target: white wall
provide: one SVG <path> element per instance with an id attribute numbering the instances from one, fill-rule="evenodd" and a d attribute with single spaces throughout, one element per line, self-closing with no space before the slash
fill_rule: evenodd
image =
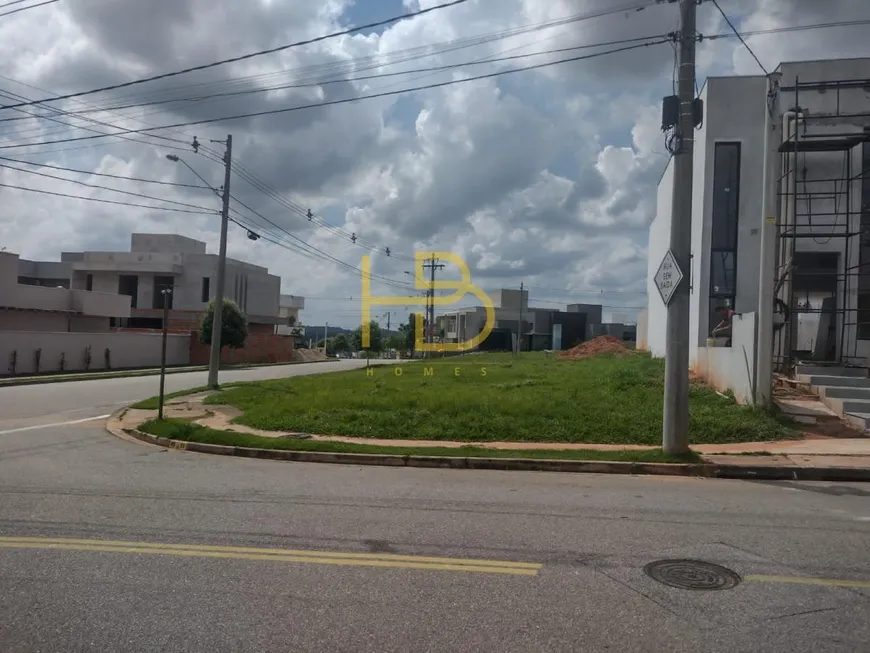
<path id="1" fill-rule="evenodd" d="M 739 403 L 747 404 L 754 402 L 756 329 L 756 314 L 752 312 L 735 316 L 732 328 L 732 347 L 699 347 L 697 353 L 697 360 L 694 370 L 712 387 L 722 392 L 730 389 Z"/>
<path id="2" fill-rule="evenodd" d="M 17 352 L 16 375 L 36 373 L 34 356 L 35 350 L 41 349 L 39 372 L 58 372 L 61 353 L 65 355 L 65 371 L 85 370 L 84 357 L 86 347 L 91 346 L 91 360 L 89 371 L 105 370 L 105 349 L 110 348 L 111 369 L 159 367 L 161 355 L 162 334 L 138 333 L 84 333 L 26 332 L 6 331 L 0 341 L 0 374 L 9 374 L 8 366 L 12 352 Z M 180 365 L 189 363 L 189 335 L 170 334 L 167 338 L 167 365 Z"/>
<path id="3" fill-rule="evenodd" d="M 226 268 L 224 296 L 235 301 L 247 315 L 265 317 L 263 316 L 277 317 L 279 313 L 280 277 L 269 274 L 266 268 L 228 259 Z M 214 300 L 217 281 L 217 256 L 186 254 L 184 258 L 184 271 L 177 281 L 178 287 L 173 305 L 174 309 L 191 310 L 204 310 L 207 306 L 201 299 L 202 281 L 203 277 L 209 277 L 209 299 Z"/>
<path id="4" fill-rule="evenodd" d="M 702 256 L 695 255 L 701 265 L 698 286 L 698 345 L 703 346 L 712 327 L 709 323 L 711 246 L 713 198 L 714 155 L 717 142 L 739 142 L 741 147 L 738 222 L 736 292 L 734 309 L 740 314 L 757 310 L 760 266 L 760 251 L 764 153 L 764 134 L 767 82 L 763 76 L 715 78 L 708 80 L 707 132 L 703 212 Z"/>
<path id="5" fill-rule="evenodd" d="M 670 160 L 659 183 L 658 188 L 656 215 L 650 226 L 648 243 L 647 308 L 647 347 L 654 357 L 665 357 L 665 340 L 667 311 L 660 294 L 654 282 L 654 277 L 663 258 L 669 247 L 672 205 L 673 179 L 673 162 Z"/>
<path id="6" fill-rule="evenodd" d="M 697 347 L 704 345 L 703 328 L 707 321 L 704 317 L 708 295 L 707 289 L 709 282 L 709 247 L 710 233 L 705 216 L 710 214 L 712 203 L 707 188 L 711 173 L 707 170 L 712 150 L 708 136 L 709 124 L 709 87 L 706 83 L 700 95 L 704 105 L 704 122 L 695 132 L 695 155 L 693 163 L 692 232 L 692 249 L 690 305 L 690 348 L 689 355 L 690 365 L 694 365 L 697 358 Z"/>

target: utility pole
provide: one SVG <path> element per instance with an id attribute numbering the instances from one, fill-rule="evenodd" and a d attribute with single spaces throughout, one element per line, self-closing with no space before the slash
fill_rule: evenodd
<path id="1" fill-rule="evenodd" d="M 684 277 L 688 277 L 690 269 L 693 178 L 693 161 L 695 117 L 696 0 L 679 0 L 681 24 L 680 31 L 678 96 L 679 112 L 673 160 L 674 169 L 670 242 L 670 250 Z M 667 308 L 665 377 L 663 421 L 663 451 L 668 454 L 683 454 L 689 451 L 688 437 L 689 417 L 689 343 L 690 297 L 688 278 L 684 278 L 676 287 Z"/>
<path id="2" fill-rule="evenodd" d="M 227 235 L 229 218 L 232 147 L 232 135 L 227 135 L 226 149 L 224 157 L 225 169 L 225 179 L 223 187 L 219 254 L 216 289 L 212 325 L 212 331 L 208 379 L 208 386 L 215 389 L 219 388 L 218 379 L 218 374 L 220 363 L 223 307 L 226 264 Z"/>
<path id="3" fill-rule="evenodd" d="M 160 291 L 163 297 L 163 313 L 162 336 L 161 364 L 160 371 L 158 410 L 158 420 L 163 420 L 164 414 L 165 369 L 166 365 L 167 334 L 168 330 L 169 305 L 172 292 L 172 288 L 165 288 Z"/>
<path id="4" fill-rule="evenodd" d="M 324 353 L 326 353 L 328 336 L 328 322 L 325 322 L 324 333 Z"/>
<path id="5" fill-rule="evenodd" d="M 517 353 L 522 352 L 522 342 L 523 320 L 523 296 L 524 284 L 525 283 L 521 282 L 520 291 L 521 291 L 520 298 L 520 308 L 519 317 L 518 334 Z"/>
<path id="6" fill-rule="evenodd" d="M 434 253 L 429 262 L 423 264 L 423 268 L 430 268 L 430 286 L 428 299 L 427 312 L 429 315 L 425 341 L 431 344 L 434 340 L 435 303 L 434 302 L 434 289 L 436 269 L 444 269 L 446 265 L 438 263 Z M 426 352 L 431 355 L 432 352 Z"/>

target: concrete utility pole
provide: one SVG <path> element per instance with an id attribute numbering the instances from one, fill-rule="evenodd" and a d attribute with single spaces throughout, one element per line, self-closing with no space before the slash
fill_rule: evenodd
<path id="1" fill-rule="evenodd" d="M 223 188 L 219 256 L 215 297 L 212 325 L 212 331 L 208 379 L 208 386 L 215 389 L 219 387 L 218 380 L 218 372 L 220 364 L 222 325 L 222 311 L 223 307 L 226 263 L 227 236 L 229 217 L 232 144 L 232 135 L 227 135 L 226 148 L 224 159 L 225 165 L 225 179 Z"/>
<path id="2" fill-rule="evenodd" d="M 327 344 L 328 336 L 328 322 L 325 322 L 324 333 L 324 353 L 326 353 Z"/>
<path id="3" fill-rule="evenodd" d="M 696 28 L 696 0 L 679 0 L 681 20 L 680 37 L 678 97 L 680 107 L 673 160 L 674 170 L 672 210 L 670 237 L 670 250 L 684 277 L 676 288 L 667 308 L 665 378 L 663 420 L 663 450 L 670 455 L 688 453 L 689 399 L 689 342 L 690 298 L 688 278 L 690 271 L 693 175 Z"/>
<path id="4" fill-rule="evenodd" d="M 768 89 L 765 131 L 765 155 L 763 177 L 763 193 L 761 221 L 761 264 L 759 282 L 759 301 L 757 314 L 758 342 L 756 357 L 755 402 L 768 407 L 772 397 L 772 380 L 774 333 L 773 325 L 776 276 L 776 247 L 779 212 L 778 194 L 781 170 L 781 156 L 779 150 L 782 140 L 782 115 L 779 92 L 781 73 L 773 73 L 768 76 Z"/>
<path id="5" fill-rule="evenodd" d="M 446 265 L 438 263 L 434 253 L 429 262 L 423 264 L 423 268 L 430 268 L 430 285 L 427 308 L 428 322 L 425 342 L 430 343 L 434 342 L 434 325 L 435 317 L 434 288 L 436 269 L 444 269 Z M 432 351 L 427 353 L 431 355 Z"/>

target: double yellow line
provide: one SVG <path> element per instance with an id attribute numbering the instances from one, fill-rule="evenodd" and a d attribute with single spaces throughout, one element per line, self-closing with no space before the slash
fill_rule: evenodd
<path id="1" fill-rule="evenodd" d="M 169 555 L 178 556 L 328 565 L 467 572 L 535 576 L 542 569 L 542 564 L 478 559 L 445 558 L 389 554 L 342 553 L 327 551 L 313 551 L 270 548 L 237 547 L 84 539 L 35 537 L 0 537 L 0 548 L 14 549 L 68 550 L 77 551 Z"/>

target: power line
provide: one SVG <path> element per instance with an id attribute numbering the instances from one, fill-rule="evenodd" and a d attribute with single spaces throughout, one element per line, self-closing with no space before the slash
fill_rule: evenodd
<path id="1" fill-rule="evenodd" d="M 374 252 L 382 252 L 395 259 L 413 261 L 414 257 L 394 253 L 389 247 L 382 247 L 368 243 L 354 233 L 349 233 L 339 227 L 332 225 L 317 215 L 285 197 L 238 162 L 234 164 L 234 170 L 241 178 L 285 208 L 314 224 L 341 238 L 358 246 Z"/>
<path id="2" fill-rule="evenodd" d="M 546 68 L 561 64 L 591 59 L 666 43 L 667 39 L 661 39 L 656 41 L 652 41 L 601 52 L 573 57 L 474 76 L 390 91 L 290 107 L 185 122 L 156 127 L 125 129 L 108 136 L 116 136 L 121 134 L 142 133 L 164 129 L 171 129 L 267 115 L 272 115 L 308 109 L 332 106 L 426 90 L 441 88 L 453 85 L 494 78 L 514 73 Z M 0 149 L 9 149 L 97 139 L 108 135 L 87 136 L 52 140 L 36 144 L 21 144 L 0 146 Z"/>
<path id="3" fill-rule="evenodd" d="M 155 145 L 149 142 L 127 136 L 102 132 L 86 126 L 68 123 L 53 117 L 31 113 L 21 108 L 15 110 L 28 115 L 28 116 L 39 119 L 49 120 L 73 129 L 79 129 L 92 132 L 99 135 L 119 138 L 133 142 L 150 145 Z M 112 124 L 103 122 L 89 117 L 81 117 L 73 115 L 72 117 L 92 123 L 116 129 L 118 127 Z M 22 95 L 9 91 L 1 91 L 0 96 L 21 99 L 30 99 Z M 57 115 L 72 115 L 64 110 L 53 107 L 47 107 L 48 110 Z M 155 134 L 153 135 L 147 135 L 146 138 L 152 138 L 164 141 L 172 141 L 177 139 L 175 139 Z M 53 133 L 60 133 L 67 130 L 62 130 L 54 132 L 47 132 L 46 135 Z M 180 149 L 169 144 L 163 146 L 175 149 Z M 39 143 L 23 144 L 23 146 L 32 145 L 39 145 Z M 1 75 L 0 78 L 9 79 Z"/>
<path id="4" fill-rule="evenodd" d="M 286 237 L 267 230 L 262 237 L 267 241 L 312 260 L 318 260 L 339 264 L 342 271 L 351 272 L 362 277 L 366 277 L 374 281 L 379 281 L 385 284 L 404 289 L 408 287 L 397 280 L 372 274 L 366 274 L 361 270 L 314 247 L 297 237 L 295 238 L 310 249 L 305 249 L 299 245 L 286 242 Z M 263 231 L 262 226 L 255 223 L 251 218 L 244 215 L 235 209 L 230 209 L 248 223 L 244 223 L 234 220 L 232 221 L 249 230 L 255 230 L 259 233 Z M 289 235 L 290 234 L 278 226 L 277 228 Z M 263 219 L 269 220 L 257 213 Z"/>
<path id="5" fill-rule="evenodd" d="M 826 23 L 821 23 L 755 30 L 742 32 L 742 37 L 747 37 L 804 31 L 842 27 L 865 26 L 870 24 L 870 19 L 860 20 L 841 21 Z M 701 35 L 701 40 L 714 40 L 718 39 L 740 37 L 740 34 L 731 32 L 708 35 Z"/>
<path id="6" fill-rule="evenodd" d="M 17 13 L 23 11 L 54 3 L 60 0 L 47 0 L 37 4 L 15 9 L 4 13 L 0 13 L 0 17 L 1 17 Z M 0 10 L 1 8 L 8 6 L 19 3 L 17 2 L 10 2 L 10 3 L 0 6 Z M 19 0 L 20 2 L 25 0 Z"/>
<path id="7" fill-rule="evenodd" d="M 746 49 L 752 56 L 758 65 L 767 76 L 769 73 L 757 56 L 754 51 L 753 51 L 719 4 L 717 0 L 712 0 L 713 4 L 720 13 L 728 25 Z"/>
<path id="8" fill-rule="evenodd" d="M 206 215 L 214 215 L 215 211 L 198 211 L 183 209 L 179 209 L 168 207 L 158 207 L 147 205 L 88 197 L 62 193 L 8 184 L 0 183 L 0 187 L 2 187 L 55 196 L 78 199 L 103 203 L 143 208 L 159 211 L 166 211 L 193 214 Z"/>
<path id="9" fill-rule="evenodd" d="M 231 199 L 293 240 L 298 241 L 299 247 L 308 248 L 303 250 L 303 252 L 312 254 L 323 260 L 327 260 L 336 263 L 349 270 L 359 274 L 364 274 L 362 270 L 325 252 L 305 241 L 246 204 L 235 197 L 231 195 Z M 366 276 L 374 280 L 378 280 L 401 287 L 409 287 L 410 284 L 386 277 L 370 273 Z"/>
<path id="10" fill-rule="evenodd" d="M 111 178 L 129 181 L 185 188 L 200 189 L 206 189 L 211 190 L 210 187 L 194 184 L 188 184 L 135 177 L 124 176 L 65 167 L 42 163 L 38 163 L 14 159 L 0 156 L 0 160 L 33 166 L 58 170 L 81 174 Z"/>
<path id="11" fill-rule="evenodd" d="M 506 62 L 531 57 L 548 55 L 587 49 L 639 42 L 657 38 L 665 38 L 667 34 L 660 34 L 640 37 L 636 37 L 591 44 L 586 44 L 523 54 L 489 58 L 480 60 L 463 62 L 366 75 L 317 80 L 234 91 L 230 91 L 192 97 L 182 97 L 140 102 L 103 109 L 97 108 L 89 111 L 95 112 L 113 110 L 115 111 L 141 107 L 180 102 L 186 103 L 264 93 L 280 90 L 315 87 L 352 82 L 365 81 L 421 73 L 440 72 L 478 65 Z M 8 118 L 0 121 L 20 120 L 18 118 Z"/>
<path id="12" fill-rule="evenodd" d="M 15 105 L 9 105 L 0 108 L 13 108 L 84 96 L 131 86 L 167 78 L 237 62 L 327 40 L 341 36 L 346 36 L 364 30 L 385 26 L 406 19 L 412 18 L 465 3 L 469 0 L 452 0 L 452 1 L 363 25 L 276 47 L 192 67 L 181 70 L 99 88 Z"/>
<path id="13" fill-rule="evenodd" d="M 126 96 L 131 100 L 139 98 L 141 103 L 111 107 L 95 108 L 94 111 L 130 108 L 140 106 L 184 101 L 189 102 L 196 102 L 213 97 L 232 96 L 234 93 L 175 98 L 153 99 L 180 89 L 189 94 L 192 88 L 203 87 L 229 87 L 243 83 L 247 80 L 263 79 L 292 72 L 297 76 L 307 70 L 313 72 L 326 72 L 333 71 L 333 77 L 342 75 L 341 71 L 346 68 L 348 72 L 358 72 L 395 64 L 462 49 L 531 32 L 630 11 L 639 11 L 656 3 L 647 2 L 592 13 L 578 14 L 555 20 L 522 26 L 498 32 L 448 42 L 430 51 L 430 46 L 423 46 L 390 52 L 382 56 L 369 56 L 337 63 L 331 63 L 305 67 L 291 71 L 283 71 L 244 76 L 236 79 L 172 87 L 155 93 L 135 94 Z M 304 84 L 251 89 L 235 93 L 248 93 L 306 86 Z M 357 77 L 349 79 L 341 77 L 329 83 L 367 79 L 370 77 Z M 652 37 L 642 37 L 635 39 L 625 39 L 614 43 L 637 41 Z M 369 63 L 361 69 L 357 66 L 362 63 Z M 404 71 L 393 75 L 409 73 L 415 71 Z M 403 58 L 392 58 L 408 54 Z M 4 120 L 21 120 L 19 118 Z M 320 84 L 314 80 L 315 86 Z M 150 97 L 152 101 L 144 101 Z"/>
<path id="14" fill-rule="evenodd" d="M 27 0 L 12 0 L 11 2 L 7 2 L 2 4 L 0 4 L 0 9 L 4 9 L 4 8 L 25 2 L 29 1 Z"/>
<path id="15" fill-rule="evenodd" d="M 609 9 L 593 13 L 579 14 L 541 23 L 521 26 L 481 36 L 471 37 L 449 42 L 449 46 L 439 48 L 443 52 L 453 51 L 530 32 L 616 14 L 642 10 L 658 3 L 648 2 Z M 384 55 L 370 56 L 355 60 L 375 62 L 362 70 L 403 62 L 399 60 L 390 62 L 383 61 L 401 54 L 415 52 L 419 53 L 404 59 L 409 60 L 438 53 L 439 47 L 433 52 L 426 52 L 433 45 L 424 45 L 402 51 L 391 52 Z M 159 93 L 183 90 L 189 93 L 192 87 L 213 87 L 228 86 L 243 83 L 246 79 L 250 80 L 286 74 L 287 70 L 277 72 L 246 76 L 233 80 L 226 80 L 218 82 L 208 82 L 165 89 Z M 345 62 L 324 64 L 308 67 L 309 70 L 323 70 L 349 67 L 356 70 L 353 59 Z M 148 97 L 147 93 L 138 97 Z"/>
<path id="16" fill-rule="evenodd" d="M 203 211 L 210 211 L 208 208 L 177 201 L 151 196 L 130 191 L 126 191 L 106 186 L 95 184 L 91 184 L 78 180 L 68 179 L 58 176 L 8 165 L 4 164 L 0 164 L 0 168 L 4 168 L 14 170 L 28 174 L 33 174 L 39 176 L 77 184 L 86 187 L 114 192 L 121 194 L 169 203 L 189 208 L 199 209 Z"/>

